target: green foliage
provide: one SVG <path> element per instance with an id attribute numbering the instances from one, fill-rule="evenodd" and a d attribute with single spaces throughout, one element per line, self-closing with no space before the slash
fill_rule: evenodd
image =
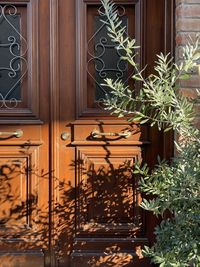
<path id="1" fill-rule="evenodd" d="M 152 256 L 155 263 L 163 263 L 159 266 L 200 266 L 200 215 L 200 185 L 199 181 L 200 177 L 200 143 L 198 140 L 185 146 L 184 150 L 173 162 L 171 166 L 164 162 L 159 163 L 152 173 L 140 170 L 140 174 L 142 175 L 141 184 L 142 191 L 149 195 L 153 194 L 156 198 L 150 201 L 144 200 L 141 206 L 145 209 L 153 211 L 154 214 L 163 216 L 167 209 L 173 216 L 171 219 L 163 220 L 160 226 L 157 227 L 155 232 L 156 234 L 157 241 L 153 248 L 145 248 L 144 253 L 148 256 Z"/>
<path id="2" fill-rule="evenodd" d="M 135 114 L 132 119 L 135 121 L 139 120 L 141 124 L 149 121 L 153 127 L 155 123 L 159 129 L 173 129 L 178 131 L 183 136 L 192 136 L 198 134 L 192 123 L 194 116 L 193 104 L 188 101 L 185 97 L 177 93 L 179 87 L 177 82 L 183 79 L 187 79 L 189 76 L 188 71 L 192 70 L 197 65 L 196 60 L 200 59 L 200 53 L 197 52 L 198 46 L 198 40 L 194 45 L 188 44 L 183 50 L 183 56 L 184 60 L 179 64 L 174 63 L 170 55 L 162 55 L 164 54 L 157 55 L 157 60 L 155 63 L 155 74 L 151 74 L 148 78 L 143 77 L 144 69 L 140 70 L 138 65 L 135 60 L 137 54 L 138 47 L 135 39 L 132 40 L 126 36 L 126 28 L 121 26 L 121 22 L 118 16 L 118 12 L 111 0 L 102 0 L 107 20 L 103 22 L 107 25 L 108 34 L 116 45 L 116 49 L 123 50 L 125 55 L 121 58 L 128 61 L 134 70 L 133 80 L 141 82 L 141 88 L 139 93 L 135 98 L 134 88 L 131 89 L 118 80 L 114 81 L 110 79 L 105 80 L 106 84 L 105 85 L 111 88 L 111 94 L 106 96 L 105 104 L 105 108 L 115 114 L 121 117 L 126 115 Z M 138 110 L 138 103 L 142 103 L 142 104 Z"/>
<path id="3" fill-rule="evenodd" d="M 157 56 L 157 61 L 155 62 L 154 73 L 147 77 L 144 74 L 145 69 L 140 69 L 135 59 L 138 53 L 138 47 L 135 39 L 132 40 L 126 36 L 126 28 L 121 26 L 121 22 L 119 18 L 116 6 L 109 0 L 102 0 L 103 5 L 106 18 L 105 23 L 108 30 L 108 34 L 116 45 L 116 49 L 123 50 L 123 59 L 130 63 L 134 70 L 133 80 L 141 85 L 140 92 L 137 94 L 134 89 L 124 84 L 119 80 L 114 81 L 110 79 L 105 79 L 105 86 L 109 86 L 111 93 L 106 98 L 104 102 L 106 109 L 120 117 L 129 115 L 129 120 L 134 121 L 139 121 L 140 124 L 149 122 L 151 126 L 157 125 L 158 129 L 162 129 L 166 131 L 171 129 L 175 130 L 179 139 L 175 146 L 178 151 L 178 156 L 174 159 L 170 165 L 165 161 L 158 160 L 158 164 L 151 172 L 146 164 L 136 166 L 134 172 L 141 175 L 140 188 L 146 195 L 154 196 L 154 198 L 144 199 L 140 207 L 153 212 L 156 215 L 162 216 L 163 219 L 160 225 L 156 227 L 155 231 L 156 237 L 156 244 L 151 248 L 145 247 L 143 252 L 145 256 L 151 257 L 153 262 L 166 267 L 171 266 L 182 267 L 187 266 L 192 267 L 196 267 L 200 266 L 200 133 L 193 123 L 195 117 L 194 110 L 194 104 L 191 99 L 186 98 L 180 94 L 178 89 L 180 80 L 188 79 L 193 68 L 197 66 L 197 62 L 200 58 L 200 53 L 198 53 L 198 39 L 193 45 L 188 43 L 183 50 L 183 61 L 178 64 L 168 55 L 161 54 Z M 172 215 L 166 219 L 165 213 L 167 212 Z"/>

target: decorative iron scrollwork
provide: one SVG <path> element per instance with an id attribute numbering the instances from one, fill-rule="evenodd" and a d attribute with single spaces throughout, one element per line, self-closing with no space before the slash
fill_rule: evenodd
<path id="1" fill-rule="evenodd" d="M 6 48 L 6 60 L 3 61 L 3 66 L 0 65 L 0 108 L 4 108 L 11 109 L 16 107 L 20 99 L 13 97 L 12 96 L 16 89 L 22 82 L 28 71 L 28 66 L 26 56 L 28 48 L 26 39 L 22 35 L 13 22 L 16 18 L 20 19 L 20 15 L 18 11 L 16 6 L 10 4 L 8 5 L 0 5 L 0 31 L 4 27 L 8 29 L 6 33 L 7 35 L 5 40 L 5 36 L 1 36 L 0 38 L 4 37 L 4 41 L 0 40 L 0 51 L 1 49 L 3 54 Z M 9 78 L 9 87 L 3 88 L 6 85 L 1 81 L 3 75 Z"/>
<path id="2" fill-rule="evenodd" d="M 88 74 L 96 84 L 96 101 L 100 100 L 101 96 L 105 95 L 107 93 L 106 88 L 102 87 L 102 82 L 103 84 L 105 78 L 121 79 L 123 82 L 127 82 L 128 78 L 128 65 L 121 57 L 123 56 L 119 50 L 115 49 L 116 45 L 112 42 L 110 37 L 107 35 L 107 31 L 106 26 L 100 19 L 105 19 L 101 8 L 98 10 L 99 16 L 95 16 L 95 32 L 88 41 L 88 55 L 87 70 Z M 118 8 L 118 13 L 121 18 L 122 22 L 122 26 L 128 26 L 128 17 L 126 16 L 126 12 L 125 7 L 120 5 Z M 93 67 L 93 71 L 91 71 L 91 64 Z M 100 94 L 99 90 L 102 92 Z"/>

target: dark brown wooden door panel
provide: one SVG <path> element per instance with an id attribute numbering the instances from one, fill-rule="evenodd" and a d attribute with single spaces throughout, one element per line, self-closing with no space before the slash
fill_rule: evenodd
<path id="1" fill-rule="evenodd" d="M 87 147 L 76 147 L 77 153 L 77 180 L 76 184 L 78 185 L 77 206 L 77 234 L 85 236 L 115 236 L 119 235 L 124 236 L 136 235 L 136 233 L 140 231 L 141 216 L 139 207 L 140 197 L 137 191 L 137 182 L 134 178 L 131 172 L 131 167 L 133 167 L 135 161 L 141 161 L 141 150 L 138 146 L 133 148 L 127 147 L 126 149 L 119 147 L 103 147 L 99 146 L 94 149 L 86 146 Z"/>
<path id="2" fill-rule="evenodd" d="M 23 148 L 14 146 L 14 147 L 5 146 L 1 148 L 0 166 L 1 172 L 1 217 L 1 233 L 6 232 L 12 236 L 18 234 L 21 230 L 25 232 L 33 225 L 32 219 L 37 215 L 31 213 L 32 206 L 36 203 L 35 199 L 38 195 L 35 185 L 38 184 L 38 177 L 30 171 L 32 169 L 37 166 L 36 163 L 38 160 L 37 153 L 38 155 L 38 147 L 32 147 L 27 150 Z M 7 232 L 7 226 L 10 229 Z M 10 231 L 11 227 L 14 229 Z M 29 203 L 31 201 L 34 203 Z"/>
<path id="3" fill-rule="evenodd" d="M 132 147 L 128 146 L 126 148 L 118 146 L 96 146 L 95 148 L 90 146 L 78 146 L 76 149 L 77 161 L 76 159 L 77 176 L 76 187 L 77 191 L 76 200 L 76 235 L 72 257 L 74 262 L 72 266 L 77 266 L 82 262 L 86 266 L 95 266 L 99 264 L 117 264 L 120 266 L 130 266 L 135 263 L 140 267 L 141 261 L 145 264 L 146 260 L 141 260 L 141 248 L 144 244 L 148 244 L 148 240 L 144 235 L 143 212 L 139 206 L 141 199 L 138 189 L 137 178 L 132 175 L 131 170 L 135 161 L 141 161 L 141 148 L 136 146 Z M 134 246 L 132 241 L 134 237 Z"/>
<path id="4" fill-rule="evenodd" d="M 54 33 L 57 33 L 60 43 L 54 43 L 55 49 L 54 61 L 57 71 L 54 77 L 59 95 L 60 106 L 54 106 L 55 116 L 59 116 L 59 127 L 54 127 L 54 136 L 66 132 L 70 137 L 66 140 L 58 140 L 60 149 L 57 156 L 60 160 L 54 159 L 54 165 L 57 169 L 56 176 L 61 180 L 54 183 L 55 188 L 59 187 L 55 194 L 60 197 L 61 216 L 57 213 L 55 220 L 61 219 L 57 229 L 58 237 L 58 251 L 60 250 L 59 266 L 150 266 L 149 260 L 143 258 L 141 250 L 144 245 L 152 244 L 154 239 L 153 229 L 157 222 L 150 213 L 146 213 L 140 209 L 141 196 L 138 191 L 137 178 L 129 172 L 136 160 L 148 162 L 151 167 L 155 164 L 157 155 L 169 157 L 171 153 L 170 146 L 170 135 L 165 139 L 162 133 L 146 125 L 141 126 L 127 123 L 127 121 L 118 119 L 105 112 L 98 100 L 102 97 L 99 75 L 105 79 L 105 68 L 110 73 L 115 71 L 127 78 L 131 72 L 129 68 L 122 70 L 122 65 L 116 71 L 117 58 L 113 51 L 105 51 L 112 46 L 108 41 L 103 25 L 99 23 L 98 9 L 100 8 L 100 0 L 77 0 L 75 5 L 74 1 L 68 1 L 60 0 L 55 19 L 59 31 L 54 26 Z M 129 30 L 128 34 L 137 38 L 137 42 L 141 45 L 141 56 L 137 63 L 141 66 L 149 64 L 145 74 L 151 73 L 156 53 L 172 51 L 173 45 L 173 1 L 147 0 L 129 1 L 116 1 L 119 6 L 119 12 Z M 126 138 L 111 134 L 120 134 L 130 130 L 130 136 Z M 114 56 L 113 63 L 109 61 L 102 63 L 105 59 L 104 52 L 108 59 Z M 94 132 L 103 133 L 94 137 Z M 68 223 L 68 228 L 64 221 Z"/>
<path id="5" fill-rule="evenodd" d="M 0 156 L 0 229 L 0 258 L 2 257 L 3 266 L 34 266 L 34 261 L 38 262 L 42 267 L 44 263 L 44 255 L 43 250 L 47 249 L 48 241 L 48 192 L 42 192 L 43 188 L 48 188 L 48 177 L 44 170 L 44 164 L 41 164 L 41 159 L 42 149 L 41 144 L 28 145 L 23 143 L 20 145 L 1 145 L 0 148 L 1 155 Z M 35 260 L 32 262 L 32 255 Z"/>

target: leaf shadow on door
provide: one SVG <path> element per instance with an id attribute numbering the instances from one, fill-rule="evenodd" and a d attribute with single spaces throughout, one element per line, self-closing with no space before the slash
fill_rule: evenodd
<path id="1" fill-rule="evenodd" d="M 16 265 L 16 257 L 12 255 L 13 250 L 17 252 L 42 251 L 47 254 L 55 255 L 56 259 L 52 266 L 102 266 L 132 266 L 136 263 L 138 267 L 143 266 L 146 262 L 143 258 L 141 252 L 142 243 L 133 239 L 143 236 L 143 213 L 139 207 L 141 199 L 138 189 L 138 178 L 132 176 L 132 168 L 134 164 L 134 160 L 119 161 L 117 157 L 111 158 L 109 149 L 105 147 L 105 154 L 101 157 L 91 158 L 87 157 L 79 158 L 65 168 L 72 168 L 77 176 L 73 177 L 75 186 L 71 183 L 72 179 L 54 177 L 54 170 L 50 173 L 43 170 L 39 170 L 37 166 L 32 166 L 28 158 L 3 160 L 0 164 L 0 248 L 7 252 L 8 258 L 8 266 L 23 266 L 23 258 L 18 259 L 20 264 Z M 54 186 L 54 203 L 50 207 L 48 200 L 41 204 L 40 196 L 41 192 L 49 189 L 43 187 L 45 181 L 46 185 L 50 184 L 49 178 Z M 46 257 L 46 266 L 50 266 L 49 257 Z M 22 156 L 29 153 L 21 151 Z M 52 246 L 48 245 L 51 241 Z"/>

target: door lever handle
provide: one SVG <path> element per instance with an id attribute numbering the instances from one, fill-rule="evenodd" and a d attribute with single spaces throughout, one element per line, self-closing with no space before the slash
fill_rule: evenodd
<path id="1" fill-rule="evenodd" d="M 117 133 L 110 132 L 108 133 L 101 132 L 95 129 L 95 131 L 94 129 L 91 133 L 91 135 L 93 138 L 97 138 L 103 136 L 116 136 L 120 137 L 129 138 L 131 135 L 131 131 L 127 130 L 123 132 Z"/>
<path id="2" fill-rule="evenodd" d="M 0 137 L 2 136 L 5 137 L 9 137 L 7 138 L 11 137 L 14 137 L 19 138 L 23 136 L 23 131 L 20 129 L 17 130 L 13 132 L 0 132 Z"/>

